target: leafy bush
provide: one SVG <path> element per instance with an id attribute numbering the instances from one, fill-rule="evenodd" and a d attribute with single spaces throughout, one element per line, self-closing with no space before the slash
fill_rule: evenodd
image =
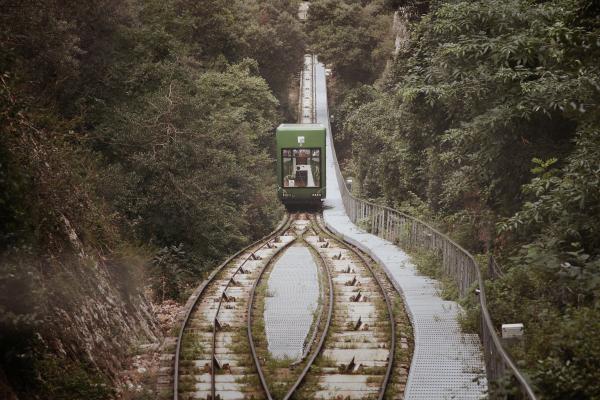
<path id="1" fill-rule="evenodd" d="M 184 0 L 138 0 L 123 2 L 108 0 L 66 5 L 60 2 L 23 0 L 17 6 L 1 7 L 0 93 L 0 367 L 11 383 L 28 398 L 103 398 L 110 395 L 91 368 L 60 364 L 44 354 L 58 349 L 37 349 L 37 336 L 49 336 L 47 325 L 62 326 L 61 321 L 37 320 L 36 303 L 50 306 L 67 298 L 70 308 L 84 301 L 83 289 L 71 282 L 82 264 L 80 255 L 105 263 L 128 308 L 127 299 L 136 298 L 145 284 L 154 287 L 159 297 L 182 298 L 188 288 L 227 254 L 271 229 L 283 212 L 274 191 L 273 130 L 285 114 L 291 119 L 288 88 L 292 85 L 304 51 L 305 36 L 296 17 L 297 1 L 227 0 L 194 1 Z M 66 347 L 69 358 L 83 362 L 86 357 L 70 346 Z M 136 265 L 147 265 L 143 280 L 138 280 Z M 43 395 L 37 373 L 44 379 Z M 40 372 L 31 365 L 40 359 Z M 51 290 L 36 292 L 47 284 Z M 36 279 L 26 274 L 34 270 Z"/>
<path id="2" fill-rule="evenodd" d="M 311 2 L 308 19 L 306 27 L 312 49 L 327 63 L 332 65 L 335 73 L 348 83 L 355 82 L 372 83 L 385 65 L 386 60 L 392 49 L 392 38 L 389 31 L 391 23 L 391 18 L 386 12 L 383 2 L 366 2 L 362 4 L 340 0 L 320 0 Z"/>
<path id="3" fill-rule="evenodd" d="M 600 286 L 600 201 L 598 163 L 600 156 L 600 71 L 597 60 L 600 56 L 600 28 L 597 2 L 586 0 L 556 0 L 541 2 L 513 0 L 505 1 L 431 1 L 426 8 L 416 2 L 390 3 L 403 6 L 418 19 L 406 22 L 412 38 L 372 88 L 361 88 L 366 100 L 358 103 L 350 90 L 341 95 L 340 116 L 334 123 L 340 138 L 352 137 L 352 174 L 362 196 L 398 206 L 409 202 L 428 205 L 429 211 L 409 210 L 426 216 L 473 252 L 481 252 L 491 240 L 508 273 L 502 278 L 489 284 L 488 300 L 495 323 L 524 322 L 526 329 L 525 345 L 512 348 L 513 355 L 531 378 L 542 396 L 549 399 L 596 398 L 600 389 L 597 361 L 600 345 L 596 339 Z M 474 326 L 473 313 L 465 324 Z M 471 301 L 466 306 L 474 309 L 476 303 Z"/>
<path id="4" fill-rule="evenodd" d="M 60 360 L 52 357 L 48 357 L 39 361 L 35 367 L 40 377 L 41 392 L 47 400 L 78 400 L 82 399 L 97 400 L 108 400 L 114 398 L 114 392 L 109 381 L 96 373 L 90 372 L 81 366 L 64 360 Z"/>

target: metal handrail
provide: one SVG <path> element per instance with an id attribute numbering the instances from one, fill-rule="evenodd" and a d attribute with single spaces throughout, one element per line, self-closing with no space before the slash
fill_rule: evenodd
<path id="1" fill-rule="evenodd" d="M 510 356 L 504 348 L 494 326 L 487 306 L 484 282 L 479 264 L 470 253 L 447 236 L 420 219 L 394 209 L 357 198 L 350 193 L 346 185 L 338 163 L 332 136 L 331 138 L 333 161 L 344 208 L 351 221 L 356 224 L 359 219 L 368 218 L 371 224 L 371 233 L 390 241 L 410 247 L 423 247 L 434 250 L 442 255 L 442 264 L 444 271 L 456 281 L 461 296 L 466 295 L 476 281 L 479 291 L 479 301 L 481 309 L 480 322 L 480 335 L 483 345 L 487 379 L 491 382 L 496 381 L 509 373 L 516 379 L 520 390 L 528 399 L 537 400 L 536 395 L 523 373 L 519 370 Z M 328 128 L 331 133 L 331 127 L 328 121 Z M 406 233 L 408 237 L 403 238 Z"/>

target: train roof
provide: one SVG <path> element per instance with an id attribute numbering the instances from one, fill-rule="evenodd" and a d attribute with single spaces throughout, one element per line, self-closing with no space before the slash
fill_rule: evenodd
<path id="1" fill-rule="evenodd" d="M 325 129 L 325 126 L 322 124 L 281 124 L 277 129 L 277 131 L 321 131 Z"/>

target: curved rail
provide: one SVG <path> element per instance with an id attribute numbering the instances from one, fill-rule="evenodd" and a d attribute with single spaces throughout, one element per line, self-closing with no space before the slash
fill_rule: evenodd
<path id="1" fill-rule="evenodd" d="M 321 351 L 325 342 L 331 323 L 333 313 L 334 299 L 333 281 L 330 270 L 327 266 L 324 258 L 317 250 L 316 252 L 321 259 L 321 264 L 326 273 L 329 287 L 329 305 L 325 325 L 317 346 L 316 346 L 302 371 L 296 381 L 288 391 L 284 397 L 284 400 L 289 400 L 293 395 L 303 381 L 314 362 Z M 318 328 L 320 320 L 316 324 L 315 333 Z"/>
<path id="2" fill-rule="evenodd" d="M 250 346 L 252 357 L 256 367 L 262 387 L 269 400 L 273 400 L 267 385 L 265 377 L 259 362 L 252 334 L 252 307 L 253 307 L 255 291 L 257 286 L 268 266 L 272 262 L 273 258 L 260 270 L 259 275 L 253 284 L 249 294 L 248 307 L 247 330 L 247 334 Z M 282 246 L 281 250 L 290 246 L 295 241 L 291 241 Z"/>
<path id="3" fill-rule="evenodd" d="M 344 243 L 353 254 L 360 258 L 374 278 L 377 284 L 380 288 L 385 300 L 390 321 L 391 344 L 388 358 L 389 360 L 384 379 L 383 384 L 380 389 L 378 400 L 382 400 L 384 398 L 387 387 L 390 380 L 394 365 L 396 344 L 396 325 L 391 301 L 380 279 L 374 271 L 368 258 L 358 249 L 353 245 L 336 235 L 324 226 L 319 218 L 317 218 L 317 223 L 320 229 L 332 237 Z"/>
<path id="4" fill-rule="evenodd" d="M 255 253 L 270 243 L 272 236 L 267 239 L 256 249 L 249 254 L 230 277 L 220 297 L 213 323 L 212 347 L 211 360 L 211 389 L 212 399 L 216 399 L 216 381 L 215 383 L 216 376 L 215 372 L 216 350 L 216 346 L 218 318 L 226 292 L 234 280 L 236 276 L 243 268 L 249 260 L 254 260 Z M 252 291 L 269 263 L 267 262 L 260 272 L 259 276 L 253 285 Z M 294 241 L 290 241 L 276 251 L 277 253 L 289 246 Z M 251 291 L 250 300 L 253 294 Z"/>
<path id="5" fill-rule="evenodd" d="M 173 387 L 173 400 L 178 400 L 179 365 L 180 361 L 181 345 L 184 332 L 188 324 L 191 315 L 209 283 L 211 283 L 217 275 L 220 272 L 233 260 L 245 252 L 265 241 L 268 241 L 282 231 L 286 230 L 290 222 L 290 216 L 286 213 L 284 217 L 277 227 L 272 232 L 258 240 L 240 250 L 228 258 L 214 270 L 209 276 L 194 292 L 191 297 L 191 301 L 186 305 L 186 309 L 183 321 L 177 337 L 174 362 L 174 370 L 173 374 L 174 378 Z M 214 363 L 214 353 L 211 363 L 211 392 L 214 388 Z M 213 353 L 214 351 L 214 336 L 213 338 Z M 214 399 L 214 391 L 213 396 Z"/>
<path id="6" fill-rule="evenodd" d="M 378 400 L 383 400 L 393 369 L 395 357 L 396 341 L 396 327 L 392 304 L 384 286 L 380 279 L 373 269 L 371 263 L 365 255 L 353 246 L 324 227 L 318 217 L 314 219 L 322 233 L 341 243 L 360 259 L 373 277 L 380 289 L 385 301 L 390 322 L 391 343 L 388 358 L 388 362 L 384 379 L 378 394 Z M 329 303 L 327 315 L 324 327 L 319 340 L 316 346 L 310 353 L 311 354 L 299 376 L 283 398 L 283 400 L 287 400 L 291 399 L 306 377 L 310 369 L 323 348 L 329 329 L 333 315 L 334 297 L 333 279 L 325 260 L 321 254 L 317 251 L 326 272 L 329 288 Z M 252 311 L 254 300 L 254 296 L 257 285 L 266 269 L 261 270 L 259 277 L 255 281 L 251 290 L 248 305 L 248 338 L 254 363 L 259 375 L 261 384 L 268 400 L 273 400 L 263 371 L 259 360 L 253 338 L 252 325 Z"/>
<path id="7" fill-rule="evenodd" d="M 318 329 L 314 329 L 313 333 L 307 343 L 308 344 L 305 349 L 303 353 L 299 359 L 291 364 L 290 366 L 295 366 L 301 364 L 308 356 L 311 351 L 312 344 L 315 342 L 316 336 L 318 332 Z M 320 327 L 323 315 L 323 310 L 321 309 L 315 322 L 315 327 Z M 323 300 L 325 296 L 324 293 L 324 289 L 322 286 L 320 295 Z M 327 268 L 326 271 L 327 275 L 330 276 L 330 272 Z M 316 236 L 317 234 L 316 232 L 312 227 L 311 229 Z M 324 262 L 323 258 L 321 256 L 321 261 Z M 311 246 L 315 251 L 316 251 L 315 247 Z"/>
<path id="8" fill-rule="evenodd" d="M 305 377 L 321 350 L 326 338 L 331 321 L 333 312 L 333 303 L 334 297 L 332 277 L 323 257 L 317 253 L 321 259 L 323 267 L 328 278 L 329 290 L 329 305 L 325 325 L 318 344 L 316 348 L 311 352 L 311 356 L 307 362 L 303 370 L 295 382 L 287 392 L 283 399 L 286 400 L 290 399 Z M 265 267 L 260 273 L 251 290 L 248 305 L 248 318 L 247 333 L 253 359 L 256 368 L 258 372 L 261 384 L 266 395 L 269 400 L 273 399 L 261 366 L 258 357 L 253 337 L 252 326 L 252 310 L 254 303 L 254 297 L 256 288 L 266 269 Z M 315 328 L 315 333 L 318 328 L 319 320 Z M 312 347 L 312 342 L 309 346 Z"/>

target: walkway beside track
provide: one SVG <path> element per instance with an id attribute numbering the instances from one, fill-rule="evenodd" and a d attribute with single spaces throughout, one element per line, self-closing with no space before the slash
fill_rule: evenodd
<path id="1" fill-rule="evenodd" d="M 328 114 L 325 70 L 323 64 L 317 63 L 315 78 L 317 122 L 327 126 L 327 196 L 323 213 L 325 222 L 328 228 L 369 254 L 382 265 L 403 297 L 414 328 L 415 347 L 404 398 L 408 400 L 417 399 L 479 399 L 484 395 L 487 388 L 481 343 L 477 334 L 461 334 L 457 318 L 460 307 L 456 302 L 442 300 L 439 296 L 436 281 L 418 274 L 408 255 L 395 245 L 374 235 L 365 232 L 352 223 L 345 212 L 339 188 L 343 182 L 338 182 L 335 167 L 336 161 L 332 149 L 333 144 Z"/>

